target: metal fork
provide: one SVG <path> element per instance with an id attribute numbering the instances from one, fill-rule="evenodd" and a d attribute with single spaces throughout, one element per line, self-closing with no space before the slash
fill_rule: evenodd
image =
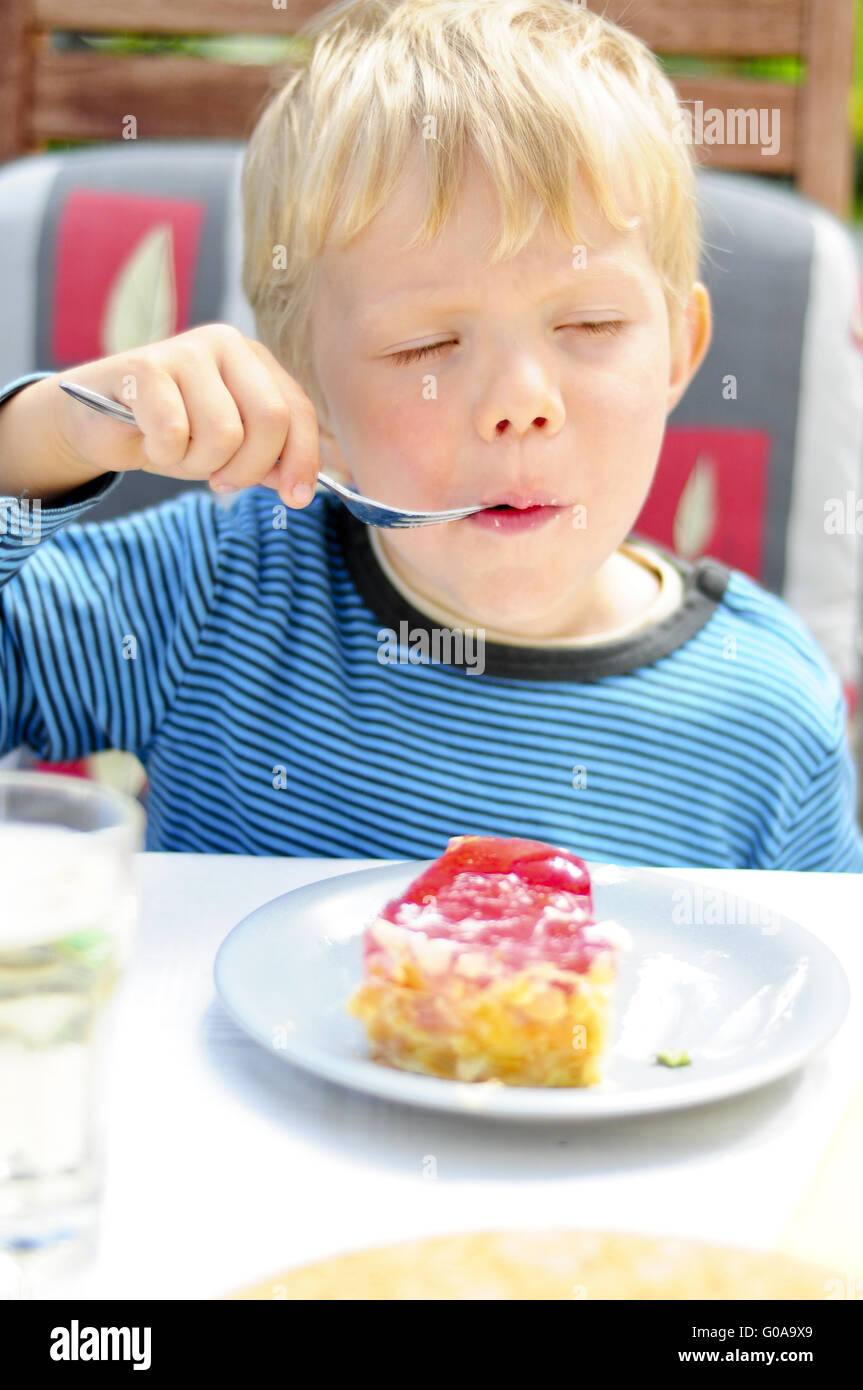
<path id="1" fill-rule="evenodd" d="M 438 524 L 458 520 L 485 509 L 481 506 L 430 512 L 402 510 L 382 504 L 353 491 L 322 472 L 317 475 L 318 483 L 333 494 L 357 517 L 366 524 L 383 528 L 409 528 Z M 98 412 L 125 423 L 136 424 L 133 412 L 116 401 L 79 385 L 60 380 L 59 386 L 76 400 Z"/>

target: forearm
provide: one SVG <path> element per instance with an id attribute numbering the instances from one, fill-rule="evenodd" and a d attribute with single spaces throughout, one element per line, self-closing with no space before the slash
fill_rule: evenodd
<path id="1" fill-rule="evenodd" d="M 52 425 L 53 395 L 58 389 L 55 375 L 26 385 L 0 406 L 0 496 L 22 496 L 49 502 L 101 475 L 102 471 L 71 455 L 58 439 Z"/>

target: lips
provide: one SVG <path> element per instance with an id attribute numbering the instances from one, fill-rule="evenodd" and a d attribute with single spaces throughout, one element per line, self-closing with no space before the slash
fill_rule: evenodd
<path id="1" fill-rule="evenodd" d="M 481 501 L 480 505 L 487 508 L 508 507 L 517 510 L 526 510 L 537 507 L 555 507 L 559 505 L 559 499 L 548 492 L 523 492 L 511 491 L 497 494 Z"/>
<path id="2" fill-rule="evenodd" d="M 536 529 L 550 522 L 568 509 L 557 505 L 529 505 L 517 508 L 510 505 L 500 505 L 496 507 L 488 507 L 463 519 L 463 524 L 468 524 L 506 534 Z"/>

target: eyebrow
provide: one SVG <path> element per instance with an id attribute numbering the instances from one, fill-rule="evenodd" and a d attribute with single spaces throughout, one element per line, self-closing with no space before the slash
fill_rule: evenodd
<path id="1" fill-rule="evenodd" d="M 455 311 L 461 302 L 450 286 L 431 285 L 425 286 L 412 286 L 405 290 L 395 292 L 357 316 L 362 326 L 370 326 L 387 315 L 402 309 L 409 310 L 415 301 L 417 308 L 432 308 L 441 311 Z M 544 303 L 564 297 L 582 285 L 591 285 L 615 277 L 621 277 L 630 287 L 639 288 L 644 284 L 640 272 L 629 264 L 613 261 L 596 262 L 592 267 L 589 260 L 584 268 L 574 268 L 567 278 L 556 283 L 541 297 L 540 302 Z"/>

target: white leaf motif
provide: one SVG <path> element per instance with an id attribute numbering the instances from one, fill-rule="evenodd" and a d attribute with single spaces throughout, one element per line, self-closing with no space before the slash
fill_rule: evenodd
<path id="1" fill-rule="evenodd" d="M 142 789 L 147 777 L 146 770 L 135 755 L 125 750 L 113 749 L 105 749 L 89 755 L 86 761 L 89 775 L 98 783 L 131 796 L 136 797 Z"/>
<path id="2" fill-rule="evenodd" d="M 702 553 L 715 528 L 717 515 L 717 496 L 716 465 L 709 456 L 699 455 L 683 489 L 675 512 L 672 535 L 674 551 L 684 559 L 690 560 Z"/>
<path id="3" fill-rule="evenodd" d="M 105 355 L 111 355 L 171 336 L 176 330 L 176 295 L 173 265 L 173 231 L 170 223 L 162 223 L 152 227 L 138 242 L 113 283 L 106 304 L 101 327 L 102 349 Z"/>

